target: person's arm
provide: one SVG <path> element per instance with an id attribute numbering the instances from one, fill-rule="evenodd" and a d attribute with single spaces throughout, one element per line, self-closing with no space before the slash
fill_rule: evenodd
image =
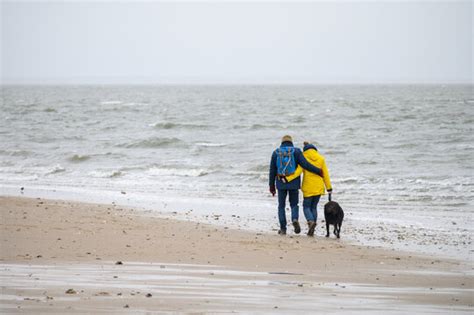
<path id="1" fill-rule="evenodd" d="M 305 158 L 303 154 L 300 150 L 296 150 L 295 152 L 295 156 L 298 163 L 300 165 L 305 169 L 320 176 L 323 176 L 322 170 L 318 168 L 308 162 Z"/>
<path id="2" fill-rule="evenodd" d="M 292 174 L 285 177 L 287 182 L 290 182 L 299 177 L 303 171 L 303 169 L 299 164 L 295 172 Z"/>
<path id="3" fill-rule="evenodd" d="M 272 193 L 272 195 L 275 195 L 275 181 L 277 173 L 276 158 L 276 154 L 277 153 L 273 152 L 271 159 L 269 170 L 269 185 L 270 193 Z"/>
<path id="4" fill-rule="evenodd" d="M 323 165 L 322 170 L 324 175 L 323 178 L 324 183 L 327 191 L 330 192 L 332 191 L 332 186 L 331 184 L 329 172 L 325 161 L 323 158 Z"/>

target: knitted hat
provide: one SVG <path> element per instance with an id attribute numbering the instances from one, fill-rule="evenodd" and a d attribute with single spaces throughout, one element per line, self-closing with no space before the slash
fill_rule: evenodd
<path id="1" fill-rule="evenodd" d="M 312 144 L 307 141 L 304 141 L 304 146 L 303 151 L 306 151 L 310 149 L 314 149 L 314 150 L 318 151 L 316 147 Z"/>
<path id="2" fill-rule="evenodd" d="M 284 142 L 288 142 L 286 141 L 290 142 L 293 142 L 292 137 L 289 135 L 285 135 L 286 136 L 283 136 L 281 141 L 282 143 Z"/>

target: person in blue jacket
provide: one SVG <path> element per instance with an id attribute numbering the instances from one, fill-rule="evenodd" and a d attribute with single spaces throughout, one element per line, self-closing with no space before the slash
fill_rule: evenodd
<path id="1" fill-rule="evenodd" d="M 299 190 L 301 185 L 300 176 L 290 182 L 286 181 L 284 176 L 278 176 L 278 168 L 277 164 L 278 156 L 277 150 L 292 148 L 293 156 L 295 165 L 292 167 L 296 167 L 299 165 L 305 169 L 322 177 L 322 171 L 308 162 L 299 148 L 294 148 L 292 137 L 286 134 L 282 139 L 280 147 L 274 151 L 271 158 L 269 174 L 269 191 L 274 197 L 278 189 L 278 213 L 280 228 L 277 234 L 286 235 L 287 223 L 285 211 L 285 204 L 287 195 L 288 195 L 291 209 L 291 217 L 295 233 L 299 234 L 301 230 L 298 220 L 299 218 L 299 210 L 298 206 L 299 198 Z"/>

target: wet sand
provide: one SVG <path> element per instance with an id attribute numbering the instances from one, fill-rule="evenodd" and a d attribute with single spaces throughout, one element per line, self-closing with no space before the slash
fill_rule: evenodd
<path id="1" fill-rule="evenodd" d="M 0 277 L 1 285 L 0 311 L 4 313 L 27 312 L 63 313 L 172 312 L 231 312 L 288 313 L 297 311 L 311 313 L 317 310 L 333 313 L 349 311 L 353 313 L 384 312 L 402 314 L 412 310 L 418 313 L 473 313 L 474 287 L 472 262 L 461 261 L 349 244 L 342 239 L 318 237 L 310 238 L 303 234 L 282 236 L 229 229 L 205 224 L 145 216 L 142 212 L 113 205 L 84 204 L 64 201 L 8 197 L 0 197 L 1 229 Z M 65 292 L 73 288 L 71 295 Z"/>

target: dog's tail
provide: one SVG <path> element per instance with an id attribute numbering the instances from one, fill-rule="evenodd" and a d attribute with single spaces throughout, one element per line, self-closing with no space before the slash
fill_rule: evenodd
<path id="1" fill-rule="evenodd" d="M 328 201 L 331 201 L 332 200 L 331 196 L 332 198 L 332 192 L 329 192 L 328 195 Z"/>

